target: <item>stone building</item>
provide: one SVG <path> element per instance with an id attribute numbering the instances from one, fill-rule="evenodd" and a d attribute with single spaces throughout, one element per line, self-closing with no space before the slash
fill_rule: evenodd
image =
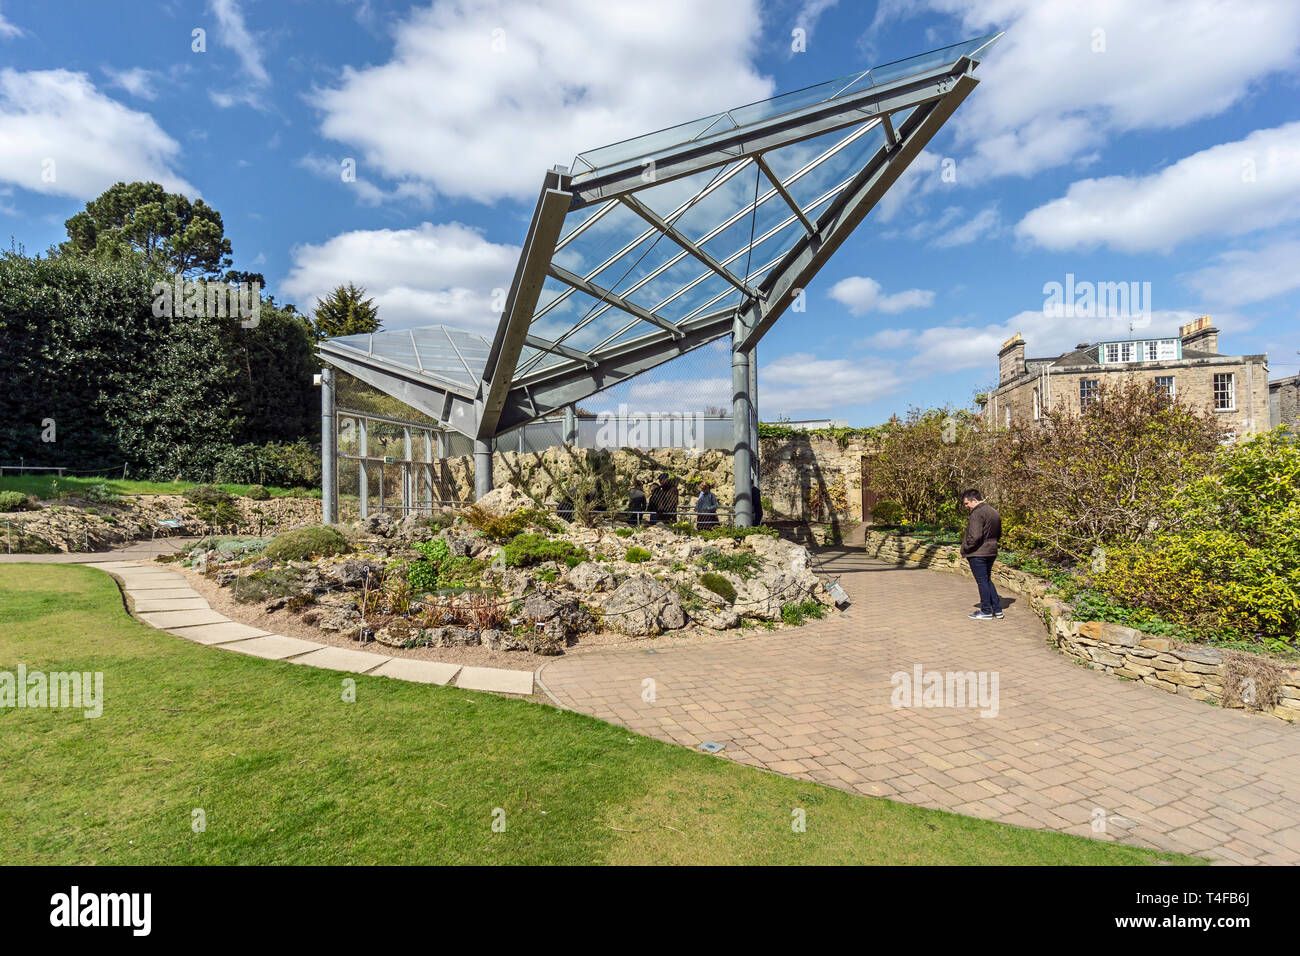
<path id="1" fill-rule="evenodd" d="M 1185 403 L 1213 410 L 1221 421 L 1228 440 L 1270 428 L 1270 388 L 1266 355 L 1221 356 L 1218 347 L 1218 332 L 1208 315 L 1182 326 L 1177 337 L 1155 337 L 1080 344 L 1073 350 L 1054 357 L 1026 358 L 1024 338 L 1017 332 L 999 350 L 999 387 L 982 397 L 981 415 L 1001 426 L 1036 419 L 1048 408 L 1061 408 L 1076 413 L 1103 386 L 1126 380 L 1150 381 Z"/>
<path id="2" fill-rule="evenodd" d="M 1274 426 L 1285 424 L 1295 429 L 1300 427 L 1300 375 L 1269 382 L 1269 404 L 1270 424 Z"/>

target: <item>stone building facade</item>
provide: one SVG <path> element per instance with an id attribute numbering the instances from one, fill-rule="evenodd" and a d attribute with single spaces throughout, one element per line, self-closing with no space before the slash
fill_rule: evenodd
<path id="1" fill-rule="evenodd" d="M 1005 342 L 999 352 L 999 387 L 982 397 L 981 415 L 1000 426 L 1037 419 L 1049 408 L 1077 413 L 1102 385 L 1114 385 L 1126 380 L 1153 382 L 1181 401 L 1214 412 L 1229 440 L 1263 431 L 1270 427 L 1270 388 L 1266 355 L 1223 356 L 1218 349 L 1218 332 L 1207 315 L 1181 327 L 1178 336 L 1082 343 L 1070 352 L 1046 358 L 1025 358 L 1026 342 L 1018 332 Z"/>
<path id="2" fill-rule="evenodd" d="M 1285 424 L 1295 429 L 1300 428 L 1300 375 L 1269 382 L 1269 400 L 1270 422 L 1272 426 Z"/>

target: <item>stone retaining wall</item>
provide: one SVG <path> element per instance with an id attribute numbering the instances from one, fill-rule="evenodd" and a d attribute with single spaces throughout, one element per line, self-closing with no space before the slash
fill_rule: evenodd
<path id="1" fill-rule="evenodd" d="M 1071 620 L 1070 607 L 1050 591 L 1051 585 L 1040 577 L 996 563 L 992 576 L 997 587 L 1022 595 L 1048 628 L 1048 642 L 1090 668 L 1198 700 L 1225 707 L 1243 709 L 1242 695 L 1252 699 L 1246 709 L 1292 722 L 1300 718 L 1300 669 L 1286 669 L 1253 655 L 1221 651 L 1211 647 L 1187 645 L 1110 623 Z M 865 535 L 866 553 L 882 560 L 972 576 L 957 547 L 930 544 L 898 534 L 867 529 Z"/>

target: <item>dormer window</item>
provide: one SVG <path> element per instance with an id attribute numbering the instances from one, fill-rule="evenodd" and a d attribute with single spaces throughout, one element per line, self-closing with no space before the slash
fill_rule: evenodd
<path id="1" fill-rule="evenodd" d="M 1100 343 L 1098 350 L 1098 361 L 1102 364 L 1119 364 L 1176 360 L 1181 357 L 1181 342 L 1177 338 L 1156 340 L 1126 341 Z"/>

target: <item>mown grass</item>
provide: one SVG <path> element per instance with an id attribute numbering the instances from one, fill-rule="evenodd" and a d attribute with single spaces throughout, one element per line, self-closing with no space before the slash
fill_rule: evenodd
<path id="1" fill-rule="evenodd" d="M 344 702 L 345 674 L 202 648 L 129 619 L 114 581 L 102 572 L 79 566 L 0 564 L 0 670 L 103 671 L 105 702 L 98 720 L 69 709 L 0 709 L 0 860 L 50 864 L 633 863 L 1145 864 L 1182 858 L 1057 834 L 1026 830 L 868 798 L 764 772 L 646 738 L 587 717 L 524 701 L 380 678 L 356 677 L 356 702 Z M 806 833 L 790 826 L 796 809 L 806 811 Z M 191 829 L 196 808 L 207 814 L 204 833 Z M 491 826 L 504 813 L 504 832 Z"/>
<path id="2" fill-rule="evenodd" d="M 46 500 L 62 497 L 79 497 L 91 486 L 105 484 L 114 495 L 178 495 L 197 484 L 196 482 L 164 482 L 87 477 L 59 477 L 47 475 L 7 475 L 0 477 L 0 491 L 17 491 Z M 320 489 L 266 487 L 272 497 L 320 497 Z M 243 484 L 223 484 L 218 486 L 231 494 L 243 496 L 254 486 Z"/>

